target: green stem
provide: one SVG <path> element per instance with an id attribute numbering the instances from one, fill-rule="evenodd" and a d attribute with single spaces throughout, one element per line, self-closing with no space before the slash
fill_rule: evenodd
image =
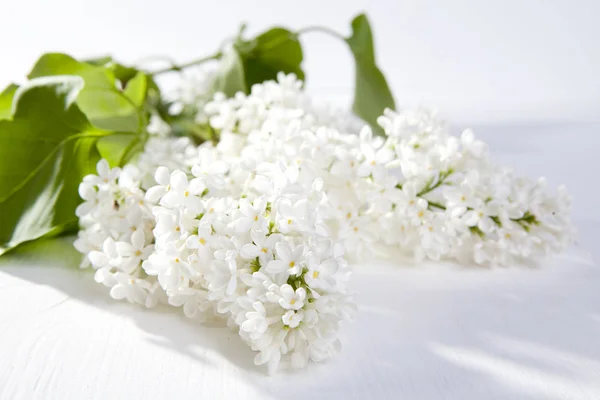
<path id="1" fill-rule="evenodd" d="M 187 68 L 205 63 L 205 62 L 218 59 L 222 57 L 222 52 L 218 50 L 215 54 L 208 56 L 182 64 L 178 65 L 173 65 L 169 67 L 155 71 L 149 74 L 152 76 L 156 76 L 164 73 L 176 71 L 180 71 Z"/>
<path id="2" fill-rule="evenodd" d="M 446 178 L 447 178 L 451 175 L 453 171 L 450 169 L 450 170 L 440 173 L 438 177 L 437 182 L 432 186 L 430 186 L 431 182 L 429 181 L 426 186 L 422 191 L 417 194 L 417 196 L 422 196 L 434 190 L 445 183 Z"/>
<path id="3" fill-rule="evenodd" d="M 297 35 L 301 35 L 306 33 L 315 32 L 319 32 L 324 33 L 339 39 L 343 41 L 347 40 L 344 36 L 337 32 L 333 30 L 326 27 L 318 26 L 310 26 L 301 29 L 296 32 Z"/>
<path id="4" fill-rule="evenodd" d="M 446 207 L 439 203 L 434 202 L 430 201 L 428 201 L 428 206 L 433 208 L 437 208 L 442 210 L 446 210 Z"/>

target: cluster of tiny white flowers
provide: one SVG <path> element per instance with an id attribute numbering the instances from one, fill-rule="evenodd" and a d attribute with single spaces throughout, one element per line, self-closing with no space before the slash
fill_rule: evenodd
<path id="1" fill-rule="evenodd" d="M 110 169 L 107 160 L 101 160 L 97 166 L 98 175 L 87 175 L 79 187 L 79 193 L 84 201 L 75 211 L 80 220 L 80 231 L 74 245 L 76 249 L 85 255 L 82 267 L 92 266 L 96 270 L 95 280 L 110 288 L 110 296 L 116 299 L 126 299 L 131 302 L 151 307 L 166 299 L 164 292 L 155 278 L 148 277 L 141 267 L 141 263 L 154 251 L 154 238 L 153 234 L 154 220 L 150 206 L 145 200 L 145 193 L 140 187 L 141 172 L 135 166 L 129 165 L 122 171 L 118 168 Z"/>
<path id="2" fill-rule="evenodd" d="M 169 128 L 154 120 L 153 129 L 164 136 L 151 138 L 135 164 L 110 170 L 105 160 L 98 163 L 98 175 L 87 176 L 79 187 L 84 202 L 77 210 L 82 229 L 74 246 L 85 255 L 83 265 L 96 268 L 96 280 L 111 288 L 110 296 L 151 307 L 161 301 L 183 309 L 185 316 L 198 319 L 222 317 L 256 353 L 255 364 L 267 364 L 271 373 L 281 364 L 297 367 L 328 358 L 337 351 L 339 325 L 350 318 L 355 308 L 348 291 L 350 272 L 346 259 L 359 259 L 398 250 L 418 260 L 453 259 L 463 263 L 507 265 L 532 261 L 564 248 L 570 243 L 572 231 L 569 219 L 570 198 L 562 187 L 554 197 L 545 192 L 543 179 L 531 182 L 489 162 L 487 146 L 467 130 L 459 137 L 451 136 L 442 122 L 424 109 L 399 113 L 388 110 L 377 120 L 384 134 L 376 137 L 368 127 L 356 130 L 354 117 L 315 106 L 302 90 L 301 83 L 292 75 L 280 75 L 277 81 L 255 85 L 249 95 L 239 94 L 229 100 L 219 93 L 201 109 L 199 120 L 207 121 L 220 137 L 219 144 L 205 143 L 195 148 L 188 139 L 164 137 Z"/>
<path id="3" fill-rule="evenodd" d="M 337 351 L 337 331 L 340 322 L 349 318 L 353 308 L 346 287 L 348 268 L 341 247 L 335 245 L 323 223 L 322 209 L 328 207 L 324 201 L 321 183 L 317 179 L 309 189 L 297 184 L 287 170 L 278 165 L 266 163 L 257 166 L 257 172 L 250 173 L 242 186 L 245 190 L 239 193 L 237 184 L 228 187 L 225 176 L 231 166 L 222 161 L 213 160 L 208 171 L 198 165 L 193 166 L 191 177 L 179 169 L 171 173 L 162 166 L 155 174 L 159 185 L 147 190 L 147 200 L 160 204 L 152 210 L 157 222 L 154 232 L 156 243 L 155 251 L 142 266 L 149 275 L 155 276 L 166 291 L 170 305 L 183 306 L 186 316 L 204 318 L 214 315 L 226 315 L 229 325 L 238 329 L 241 337 L 257 352 L 255 364 L 267 363 L 271 373 L 276 369 L 282 356 L 294 367 L 304 367 L 309 359 L 320 362 Z"/>
<path id="4" fill-rule="evenodd" d="M 316 177 L 321 178 L 332 212 L 327 220 L 335 238 L 343 242 L 350 257 L 359 259 L 375 251 L 384 252 L 392 247 L 418 259 L 453 259 L 463 262 L 507 265 L 533 260 L 561 250 L 570 243 L 572 232 L 569 218 L 570 198 L 562 186 L 554 197 L 545 191 L 543 179 L 534 181 L 516 176 L 508 169 L 490 163 L 486 144 L 476 139 L 472 131 L 466 129 L 460 137 L 450 135 L 444 123 L 424 109 L 399 113 L 388 110 L 378 120 L 385 136 L 374 136 L 367 126 L 358 135 L 345 134 L 337 121 L 330 119 L 323 122 L 299 106 L 307 102 L 293 76 L 279 78 L 280 83 L 271 82 L 255 86 L 249 96 L 238 95 L 233 99 L 218 98 L 206 106 L 212 127 L 237 140 L 238 156 L 244 160 L 277 162 L 297 168 L 300 182 L 308 182 Z"/>

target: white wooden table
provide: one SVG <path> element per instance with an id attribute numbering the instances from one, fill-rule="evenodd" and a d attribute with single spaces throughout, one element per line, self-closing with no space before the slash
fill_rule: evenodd
<path id="1" fill-rule="evenodd" d="M 171 309 L 149 310 L 111 300 L 89 271 L 77 270 L 77 257 L 70 249 L 68 241 L 38 245 L 33 253 L 0 259 L 0 399 L 271 399 L 415 399 L 490 400 L 551 399 L 600 400 L 600 270 L 596 264 L 600 256 L 600 222 L 598 181 L 600 140 L 600 125 L 579 124 L 535 127 L 481 127 L 475 131 L 489 141 L 495 158 L 530 176 L 546 175 L 551 185 L 565 182 L 576 199 L 573 213 L 579 232 L 578 243 L 566 254 L 543 263 L 539 268 L 481 269 L 460 267 L 450 264 L 401 266 L 388 262 L 356 266 L 354 281 L 360 307 L 357 320 L 343 331 L 343 352 L 332 361 L 297 372 L 268 376 L 252 363 L 252 352 L 233 333 L 222 327 L 197 325 Z"/>

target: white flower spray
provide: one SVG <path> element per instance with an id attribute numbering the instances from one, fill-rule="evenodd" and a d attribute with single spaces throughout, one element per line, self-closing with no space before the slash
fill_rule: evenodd
<path id="1" fill-rule="evenodd" d="M 488 159 L 487 146 L 467 130 L 459 137 L 449 135 L 444 124 L 424 109 L 399 113 L 387 110 L 378 121 L 386 136 L 374 136 L 369 128 L 357 128 L 355 117 L 313 105 L 301 89 L 301 83 L 291 75 L 280 75 L 277 81 L 254 86 L 250 95 L 239 94 L 229 100 L 218 94 L 202 108 L 198 120 L 207 121 L 220 137 L 219 143 L 194 147 L 187 139 L 151 138 L 136 164 L 110 170 L 105 160 L 98 163 L 98 175 L 86 177 L 79 188 L 84 201 L 77 211 L 82 227 L 75 247 L 85 255 L 83 265 L 96 268 L 96 280 L 111 288 L 110 296 L 151 307 L 161 301 L 183 309 L 186 316 L 201 319 L 222 317 L 256 353 L 255 364 L 267 364 L 271 373 L 281 364 L 298 368 L 327 359 L 339 350 L 338 331 L 341 323 L 350 319 L 355 310 L 348 288 L 350 270 L 347 260 L 361 259 L 389 249 L 397 249 L 418 260 L 452 259 L 464 263 L 507 265 L 535 260 L 566 248 L 573 236 L 569 218 L 570 199 L 562 187 L 554 197 L 546 193 L 543 179 L 536 182 L 515 176 L 507 169 L 493 165 Z"/>

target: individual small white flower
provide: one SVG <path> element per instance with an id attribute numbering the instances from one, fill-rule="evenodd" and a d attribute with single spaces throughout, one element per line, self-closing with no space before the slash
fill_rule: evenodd
<path id="1" fill-rule="evenodd" d="M 339 263 L 334 259 L 330 258 L 320 262 L 309 262 L 307 271 L 304 275 L 304 278 L 307 284 L 312 288 L 320 288 L 331 289 L 336 287 L 336 282 L 335 275 L 339 269 Z"/>
<path id="2" fill-rule="evenodd" d="M 176 307 L 183 307 L 184 314 L 189 318 L 197 318 L 202 321 L 206 320 L 208 316 L 208 312 L 211 308 L 211 303 L 208 297 L 208 292 L 204 290 L 187 287 L 180 287 L 170 292 L 168 299 L 168 303 Z"/>
<path id="3" fill-rule="evenodd" d="M 265 332 L 268 328 L 268 324 L 266 318 L 266 311 L 264 305 L 259 301 L 252 303 L 253 311 L 249 311 L 245 313 L 246 320 L 241 324 L 240 329 L 246 332 L 253 334 L 261 334 Z"/>
<path id="4" fill-rule="evenodd" d="M 444 197 L 447 201 L 446 205 L 447 209 L 456 209 L 457 214 L 463 214 L 468 210 L 469 206 L 475 203 L 475 191 L 473 187 L 468 182 L 464 181 L 458 187 L 454 186 L 446 188 L 443 192 Z"/>
<path id="5" fill-rule="evenodd" d="M 200 221 L 196 233 L 191 235 L 187 238 L 185 242 L 185 246 L 189 249 L 196 250 L 203 261 L 208 261 L 208 260 L 212 254 L 211 244 L 213 244 L 215 240 L 215 236 L 213 234 L 213 229 L 210 223 Z"/>
<path id="6" fill-rule="evenodd" d="M 137 303 L 142 305 L 146 305 L 147 292 L 148 286 L 146 281 L 132 277 L 124 273 L 119 272 L 114 275 L 118 283 L 111 287 L 110 293 L 111 297 L 118 300 L 125 299 L 132 303 Z"/>
<path id="7" fill-rule="evenodd" d="M 100 204 L 101 198 L 99 198 L 98 193 L 93 184 L 88 182 L 82 182 L 79 186 L 78 191 L 80 197 L 85 201 L 76 208 L 75 215 L 81 218 L 87 215 Z"/>
<path id="8" fill-rule="evenodd" d="M 252 202 L 246 199 L 240 199 L 239 204 L 239 211 L 240 215 L 234 222 L 235 230 L 238 232 L 247 232 L 253 229 L 263 230 L 266 226 L 264 215 L 267 203 L 264 198 L 260 197 Z"/>
<path id="9" fill-rule="evenodd" d="M 279 242 L 275 244 L 277 259 L 270 261 L 266 266 L 266 270 L 267 272 L 276 274 L 285 272 L 290 275 L 295 275 L 300 272 L 304 262 L 304 253 L 305 249 L 303 245 L 299 245 L 293 248 L 287 243 L 283 242 Z"/>
<path id="10" fill-rule="evenodd" d="M 252 243 L 244 244 L 240 250 L 241 257 L 248 259 L 254 259 L 258 257 L 262 265 L 265 265 L 273 259 L 273 254 L 275 249 L 275 245 L 282 240 L 281 235 L 275 234 L 268 235 L 264 232 L 259 230 L 251 230 L 250 235 L 252 239 Z"/>
<path id="11" fill-rule="evenodd" d="M 287 233 L 293 230 L 300 230 L 304 228 L 305 224 L 305 219 L 307 218 L 308 208 L 307 209 L 308 203 L 306 199 L 303 199 L 293 202 L 289 199 L 282 199 L 276 204 L 277 212 L 277 226 L 280 232 Z"/>
<path id="12" fill-rule="evenodd" d="M 280 289 L 280 294 L 279 303 L 284 309 L 291 310 L 297 310 L 301 309 L 304 305 L 304 301 L 306 298 L 306 291 L 302 286 L 294 291 L 291 285 L 287 284 L 283 284 Z"/>
<path id="13" fill-rule="evenodd" d="M 131 236 L 131 243 L 125 242 L 116 242 L 116 248 L 117 252 L 123 259 L 121 266 L 121 269 L 125 272 L 131 273 L 136 268 L 141 265 L 142 261 L 148 258 L 150 254 L 154 251 L 154 245 L 146 245 L 145 235 L 143 230 L 136 230 Z"/>
<path id="14" fill-rule="evenodd" d="M 161 199 L 160 204 L 166 207 L 173 208 L 179 206 L 190 210 L 197 214 L 202 213 L 202 204 L 198 196 L 204 191 L 205 187 L 200 180 L 195 179 L 189 182 L 186 174 L 181 170 L 172 171 L 166 193 Z"/>
<path id="15" fill-rule="evenodd" d="M 153 276 L 157 276 L 162 287 L 167 291 L 172 290 L 180 286 L 184 286 L 192 279 L 196 278 L 198 274 L 190 265 L 188 261 L 175 246 L 172 244 L 164 249 L 159 253 L 154 253 L 149 256 L 147 260 L 143 262 L 142 267 L 147 274 Z"/>
<path id="16" fill-rule="evenodd" d="M 101 159 L 97 164 L 96 168 L 98 175 L 89 175 L 85 176 L 83 182 L 93 185 L 98 186 L 104 187 L 107 185 L 114 184 L 116 180 L 119 176 L 121 169 L 117 167 L 111 169 L 107 160 Z"/>
<path id="17" fill-rule="evenodd" d="M 483 202 L 479 201 L 475 206 L 464 214 L 464 220 L 466 224 L 470 227 L 476 227 L 484 233 L 489 233 L 496 228 L 497 224 L 494 221 L 492 217 L 494 217 L 494 209 L 488 205 Z"/>
<path id="18" fill-rule="evenodd" d="M 402 186 L 402 191 L 399 195 L 399 207 L 397 207 L 398 212 L 410 218 L 416 219 L 416 224 L 419 224 L 424 214 L 428 207 L 428 201 L 418 196 L 417 182 L 413 181 L 407 181 Z"/>
<path id="19" fill-rule="evenodd" d="M 183 233 L 179 221 L 178 216 L 179 212 L 175 213 L 169 212 L 155 212 L 156 218 L 156 225 L 153 231 L 155 237 L 157 242 L 168 243 L 173 242 L 181 238 Z"/>
<path id="20" fill-rule="evenodd" d="M 147 201 L 154 203 L 158 202 L 171 188 L 170 185 L 170 175 L 169 169 L 163 166 L 161 166 L 156 169 L 154 176 L 155 180 L 158 185 L 152 187 L 146 192 L 145 196 Z"/>
<path id="21" fill-rule="evenodd" d="M 379 148 L 373 146 L 373 142 L 371 139 L 372 134 L 369 128 L 365 127 L 360 133 L 362 142 L 360 148 L 363 158 L 363 162 L 358 166 L 357 175 L 361 177 L 373 176 L 374 180 L 380 180 L 386 175 L 386 165 L 393 160 L 395 153 L 391 149 L 384 147 Z"/>
<path id="22" fill-rule="evenodd" d="M 88 254 L 88 258 L 89 258 L 94 268 L 100 268 L 113 267 L 119 265 L 122 261 L 118 253 L 115 241 L 111 237 L 107 237 L 102 246 L 102 251 L 93 251 Z"/>
<path id="23" fill-rule="evenodd" d="M 293 310 L 288 310 L 282 317 L 282 321 L 283 323 L 291 328 L 297 328 L 301 321 L 302 322 L 304 314 L 302 310 L 297 311 Z"/>

